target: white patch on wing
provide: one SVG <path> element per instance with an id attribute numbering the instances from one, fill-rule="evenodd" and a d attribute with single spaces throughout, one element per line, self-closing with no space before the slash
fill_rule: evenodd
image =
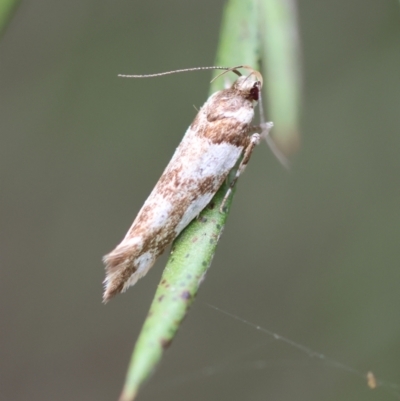
<path id="1" fill-rule="evenodd" d="M 204 148 L 205 143 L 207 143 L 207 150 L 199 153 L 196 158 L 196 163 L 188 163 L 187 167 L 182 172 L 182 179 L 192 178 L 194 182 L 191 187 L 199 187 L 199 194 L 188 207 L 175 229 L 176 235 L 178 235 L 204 208 L 211 200 L 221 183 L 221 177 L 225 176 L 233 167 L 236 163 L 242 152 L 242 147 L 238 147 L 229 143 L 223 142 L 220 144 L 215 144 L 208 141 L 203 138 L 199 138 L 194 132 L 187 132 L 190 137 L 190 143 L 194 145 L 194 149 Z M 215 184 L 214 192 L 200 193 L 200 187 L 203 181 L 213 177 Z M 187 188 L 192 190 L 194 188 Z"/>
<path id="2" fill-rule="evenodd" d="M 154 252 L 150 251 L 147 252 L 141 255 L 135 260 L 135 264 L 137 267 L 137 272 L 140 274 L 146 270 L 147 265 L 153 261 L 154 257 Z"/>
<path id="3" fill-rule="evenodd" d="M 142 211 L 145 206 L 150 207 L 151 211 L 148 215 L 148 219 L 146 222 L 148 226 L 149 230 L 156 230 L 165 226 L 169 218 L 171 210 L 173 206 L 170 201 L 171 200 L 166 199 L 163 195 L 158 193 L 153 190 L 153 191 L 149 197 L 146 201 L 141 210 Z M 143 245 L 143 241 L 142 237 L 138 236 L 133 236 L 135 232 L 135 228 L 136 218 L 132 225 L 128 231 L 123 241 L 119 246 L 123 245 L 126 246 L 133 246 L 138 245 L 141 249 Z"/>
<path id="4" fill-rule="evenodd" d="M 143 242 L 142 238 L 138 236 L 132 237 L 131 237 L 127 235 L 126 236 L 123 241 L 124 247 L 130 248 L 131 247 L 137 246 L 141 248 L 143 246 Z"/>
<path id="5" fill-rule="evenodd" d="M 153 228 L 156 229 L 165 226 L 166 223 L 169 217 L 172 206 L 170 201 L 160 194 L 155 194 L 152 200 L 154 207 L 152 210 L 152 218 L 149 222 L 149 228 Z"/>
<path id="6" fill-rule="evenodd" d="M 189 128 L 182 142 L 183 146 L 178 148 L 176 153 L 183 153 L 178 155 L 176 162 L 184 166 L 181 176 L 184 179 L 192 179 L 195 184 L 200 184 L 200 180 L 212 176 L 217 176 L 225 174 L 231 170 L 242 153 L 243 148 L 231 144 L 227 142 L 223 142 L 219 144 L 212 143 L 211 141 L 199 136 Z M 185 150 L 185 152 L 179 152 L 179 150 Z"/>
<path id="7" fill-rule="evenodd" d="M 204 208 L 211 200 L 215 193 L 207 193 L 202 195 L 201 195 L 190 204 L 182 217 L 181 221 L 178 224 L 175 229 L 176 236 L 196 217 Z"/>
<path id="8" fill-rule="evenodd" d="M 128 288 L 133 285 L 142 277 L 147 274 L 148 271 L 155 262 L 155 255 L 153 251 L 149 251 L 142 254 L 136 258 L 134 262 L 137 269 L 129 278 L 125 283 L 122 292 L 124 292 Z"/>
<path id="9" fill-rule="evenodd" d="M 231 111 L 228 110 L 223 112 L 222 115 L 228 118 L 230 117 L 233 118 L 242 123 L 249 124 L 252 120 L 254 116 L 254 110 L 248 108 L 242 107 L 237 110 Z"/>

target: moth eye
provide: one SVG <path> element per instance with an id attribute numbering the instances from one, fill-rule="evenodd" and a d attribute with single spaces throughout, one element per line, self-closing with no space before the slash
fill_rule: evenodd
<path id="1" fill-rule="evenodd" d="M 258 82 L 255 82 L 253 86 L 250 90 L 250 93 L 249 97 L 251 100 L 258 101 L 259 99 L 259 86 Z"/>

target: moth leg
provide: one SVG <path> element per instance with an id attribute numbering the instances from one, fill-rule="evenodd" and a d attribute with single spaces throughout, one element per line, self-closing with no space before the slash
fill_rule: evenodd
<path id="1" fill-rule="evenodd" d="M 288 170 L 290 169 L 290 163 L 288 159 L 277 146 L 274 140 L 269 134 L 270 129 L 274 126 L 272 122 L 266 122 L 268 123 L 263 123 L 258 126 L 255 126 L 251 128 L 255 130 L 254 132 L 261 132 L 261 136 L 267 143 L 267 144 L 274 155 L 283 166 Z"/>
<path id="2" fill-rule="evenodd" d="M 261 135 L 255 132 L 250 138 L 249 144 L 245 150 L 243 157 L 236 172 L 236 174 L 234 178 L 231 182 L 229 187 L 223 199 L 222 203 L 220 207 L 220 212 L 223 213 L 224 211 L 225 204 L 232 191 L 233 188 L 242 172 L 245 170 L 249 161 L 254 148 L 260 143 L 261 139 Z"/>
<path id="3" fill-rule="evenodd" d="M 262 139 L 266 140 L 269 135 L 270 130 L 272 129 L 274 125 L 273 122 L 265 122 L 258 125 L 256 125 L 250 126 L 249 131 L 250 134 L 259 133 L 261 139 Z"/>

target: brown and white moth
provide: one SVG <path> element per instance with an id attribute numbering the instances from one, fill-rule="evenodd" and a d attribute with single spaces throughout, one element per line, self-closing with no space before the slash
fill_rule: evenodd
<path id="1" fill-rule="evenodd" d="M 246 65 L 232 68 L 214 67 L 198 68 L 178 71 L 206 69 L 221 69 L 234 72 L 240 77 L 228 88 L 217 92 L 210 96 L 199 112 L 187 131 L 171 160 L 122 241 L 115 249 L 103 258 L 106 268 L 104 302 L 133 285 L 145 275 L 165 249 L 178 235 L 203 209 L 211 200 L 237 162 L 242 157 L 236 176 L 225 198 L 225 201 L 234 183 L 245 168 L 250 158 L 253 148 L 259 143 L 261 138 L 266 137 L 273 123 L 266 123 L 253 127 L 254 108 L 259 98 L 262 85 L 262 75 Z M 249 76 L 242 76 L 238 71 L 239 67 L 250 71 Z M 164 75 L 172 72 L 150 75 L 152 76 Z M 124 76 L 126 77 L 149 77 L 147 76 Z"/>

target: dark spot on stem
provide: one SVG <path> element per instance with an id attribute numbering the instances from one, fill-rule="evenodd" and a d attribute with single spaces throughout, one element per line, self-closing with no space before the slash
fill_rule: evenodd
<path id="1" fill-rule="evenodd" d="M 189 300 L 191 297 L 191 295 L 189 291 L 185 291 L 181 293 L 181 298 L 185 300 Z"/>
<path id="2" fill-rule="evenodd" d="M 164 338 L 160 340 L 161 346 L 165 351 L 170 345 L 172 341 L 172 339 L 164 339 Z"/>

